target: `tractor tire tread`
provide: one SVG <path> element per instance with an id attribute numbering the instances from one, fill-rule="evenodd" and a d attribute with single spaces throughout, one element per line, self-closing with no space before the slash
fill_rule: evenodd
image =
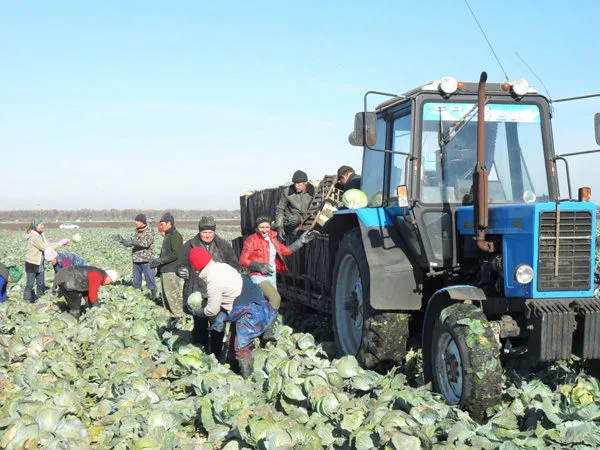
<path id="1" fill-rule="evenodd" d="M 346 234 L 340 243 L 340 251 L 352 251 L 362 276 L 364 301 L 363 312 L 364 321 L 362 339 L 356 357 L 365 368 L 380 371 L 386 371 L 397 365 L 401 365 L 406 354 L 406 345 L 409 334 L 409 328 L 408 323 L 409 315 L 397 312 L 377 311 L 370 307 L 368 303 L 368 296 L 370 281 L 369 269 L 359 228 L 355 228 Z"/>
<path id="2" fill-rule="evenodd" d="M 463 391 L 468 395 L 464 395 L 458 405 L 462 408 L 468 410 L 474 419 L 480 421 L 485 418 L 487 408 L 498 403 L 501 399 L 502 377 L 502 368 L 499 357 L 499 347 L 492 329 L 482 311 L 472 305 L 459 303 L 451 306 L 451 311 L 446 317 L 443 324 L 439 318 L 434 329 L 434 343 L 441 330 L 446 330 L 452 335 L 455 341 L 460 341 L 463 348 L 467 347 L 470 351 L 460 354 L 463 361 Z M 474 332 L 468 324 L 460 323 L 464 319 L 479 321 L 483 328 L 483 333 L 479 326 Z M 434 362 L 434 388 L 439 392 L 437 385 L 436 368 Z"/>

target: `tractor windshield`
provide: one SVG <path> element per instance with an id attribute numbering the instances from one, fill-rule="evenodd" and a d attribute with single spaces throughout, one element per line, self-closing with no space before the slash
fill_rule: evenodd
<path id="1" fill-rule="evenodd" d="M 485 160 L 489 175 L 489 203 L 518 203 L 547 201 L 549 196 L 539 108 L 531 104 L 500 104 L 488 103 L 485 108 Z M 477 132 L 477 114 L 474 103 L 427 102 L 423 108 L 423 129 L 421 145 L 420 182 L 420 200 L 425 203 L 450 203 L 469 204 L 473 202 L 471 189 L 473 172 L 476 164 Z"/>

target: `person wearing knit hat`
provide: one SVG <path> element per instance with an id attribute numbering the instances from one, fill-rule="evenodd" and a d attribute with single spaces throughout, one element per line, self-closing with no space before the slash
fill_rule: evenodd
<path id="1" fill-rule="evenodd" d="M 285 189 L 276 208 L 276 214 L 275 218 L 276 228 L 281 241 L 285 243 L 287 235 L 293 235 L 303 218 L 307 213 L 310 205 L 315 194 L 315 190 L 312 184 L 308 183 L 308 176 L 303 170 L 296 170 L 292 177 L 292 184 Z"/>
<path id="2" fill-rule="evenodd" d="M 136 227 L 133 236 L 129 237 L 124 237 L 118 234 L 112 236 L 113 239 L 126 247 L 132 247 L 133 278 L 132 282 L 133 288 L 142 290 L 142 275 L 145 280 L 147 288 L 150 290 L 150 297 L 153 301 L 157 302 L 156 282 L 154 272 L 149 266 L 149 262 L 154 259 L 154 233 L 152 228 L 148 227 L 145 214 L 140 213 L 134 218 Z"/>
<path id="3" fill-rule="evenodd" d="M 292 183 L 296 184 L 297 183 L 304 183 L 308 182 L 308 178 L 307 174 L 303 171 L 302 170 L 299 170 L 295 171 L 292 177 Z"/>
<path id="4" fill-rule="evenodd" d="M 56 243 L 49 243 L 44 233 L 44 223 L 42 219 L 33 220 L 28 228 L 26 237 L 27 241 L 27 247 L 25 259 L 26 282 L 23 294 L 23 299 L 33 303 L 38 298 L 44 294 L 45 290 L 44 251 L 50 247 L 55 248 L 61 247 L 66 245 L 71 241 L 68 239 L 62 239 Z M 37 291 L 34 295 L 34 285 L 37 285 Z"/>
<path id="5" fill-rule="evenodd" d="M 45 261 L 49 262 L 53 267 L 55 272 L 67 267 L 74 266 L 83 266 L 87 265 L 87 261 L 80 256 L 74 253 L 67 253 L 57 252 L 54 248 L 50 247 L 44 251 L 44 255 Z"/>
<path id="6" fill-rule="evenodd" d="M 213 216 L 203 216 L 200 220 L 198 226 L 200 232 L 203 231 L 216 231 L 216 222 Z"/>
<path id="7" fill-rule="evenodd" d="M 176 229 L 174 216 L 169 212 L 165 212 L 160 219 L 159 226 L 162 230 L 163 240 L 159 257 L 150 261 L 149 265 L 152 269 L 156 268 L 161 280 L 162 296 L 162 306 L 168 310 L 176 317 L 183 317 L 184 314 L 182 294 L 184 282 L 181 278 L 177 276 L 176 271 L 179 256 L 183 246 L 183 238 L 180 232 Z"/>
<path id="8" fill-rule="evenodd" d="M 237 257 L 230 243 L 216 234 L 216 222 L 213 216 L 203 216 L 198 223 L 199 232 L 191 239 L 185 242 L 180 253 L 176 272 L 178 276 L 184 279 L 183 292 L 183 305 L 184 311 L 189 313 L 187 302 L 188 297 L 195 291 L 204 291 L 199 278 L 188 276 L 194 270 L 189 259 L 191 250 L 198 247 L 204 248 L 211 256 L 213 261 L 228 264 L 237 271 L 241 270 Z M 193 316 L 194 323 L 192 331 L 192 342 L 197 345 L 203 347 L 207 353 L 220 354 L 223 343 L 223 334 L 214 331 L 209 333 L 208 329 L 209 324 L 207 319 Z"/>
<path id="9" fill-rule="evenodd" d="M 18 283 L 22 276 L 23 272 L 19 267 L 13 266 L 6 266 L 0 262 L 0 302 L 3 302 L 7 300 L 8 296 L 7 290 L 9 282 Z"/>
<path id="10" fill-rule="evenodd" d="M 205 249 L 201 247 L 198 247 L 191 250 L 190 255 L 190 262 L 192 266 L 195 270 L 200 271 L 204 269 L 212 259 L 210 253 Z"/>
<path id="11" fill-rule="evenodd" d="M 352 167 L 346 165 L 342 165 L 337 171 L 337 184 L 343 192 L 352 189 L 361 189 L 361 179 L 360 175 L 357 175 Z"/>
<path id="12" fill-rule="evenodd" d="M 114 283 L 118 280 L 118 275 L 116 271 L 112 270 L 105 270 L 91 266 L 71 266 L 60 270 L 56 273 L 52 289 L 57 293 L 59 297 L 64 297 L 67 303 L 69 313 L 75 318 L 79 318 L 81 311 L 81 302 L 83 297 L 90 308 L 98 305 L 98 294 L 100 286 L 107 285 Z"/>
<path id="13" fill-rule="evenodd" d="M 173 215 L 169 212 L 165 212 L 161 217 L 159 222 L 164 223 L 169 222 L 172 224 L 174 224 L 175 220 Z"/>
<path id="14" fill-rule="evenodd" d="M 235 356 L 239 364 L 241 376 L 248 378 L 253 372 L 253 361 L 252 348 L 254 339 L 262 336 L 275 320 L 277 313 L 265 298 L 260 289 L 246 276 L 242 275 L 228 264 L 215 262 L 207 250 L 202 247 L 196 247 L 190 250 L 189 260 L 194 272 L 193 277 L 198 277 L 205 287 L 206 297 L 206 306 L 196 307 L 188 304 L 189 309 L 195 317 L 208 318 L 214 318 L 214 322 L 209 329 L 222 333 L 226 322 L 235 323 L 235 335 L 229 335 L 227 341 L 234 342 Z"/>

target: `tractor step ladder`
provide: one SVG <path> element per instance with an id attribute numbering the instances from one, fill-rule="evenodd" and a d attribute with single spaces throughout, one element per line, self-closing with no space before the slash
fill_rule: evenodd
<path id="1" fill-rule="evenodd" d="M 341 205 L 342 191 L 335 187 L 337 180 L 337 176 L 333 175 L 325 175 L 315 190 L 315 194 L 308 208 L 307 212 L 303 217 L 298 228 L 299 231 L 304 231 L 322 227 L 325 223 Z"/>

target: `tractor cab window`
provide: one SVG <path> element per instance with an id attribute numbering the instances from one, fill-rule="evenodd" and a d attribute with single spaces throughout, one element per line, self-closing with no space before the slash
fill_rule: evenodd
<path id="1" fill-rule="evenodd" d="M 394 120 L 393 125 L 393 133 L 392 150 L 405 153 L 410 153 L 411 133 L 411 115 L 405 115 Z M 395 153 L 391 155 L 392 164 L 390 178 L 389 197 L 393 205 L 397 200 L 397 186 L 407 184 L 406 167 L 407 155 Z"/>
<path id="2" fill-rule="evenodd" d="M 361 181 L 361 188 L 369 200 L 368 207 L 378 207 L 382 205 L 382 197 L 385 153 L 380 151 L 373 151 L 365 147 L 363 155 L 363 163 Z M 377 122 L 377 141 L 373 148 L 386 148 L 386 122 L 380 117 Z"/>
<path id="3" fill-rule="evenodd" d="M 490 203 L 522 203 L 548 200 L 549 195 L 539 109 L 536 105 L 522 104 L 487 104 L 486 108 L 485 135 L 485 162 L 488 172 L 489 185 L 488 190 Z M 424 104 L 423 115 L 423 129 L 421 145 L 420 184 L 420 200 L 425 203 L 447 203 L 472 204 L 472 178 L 476 163 L 477 137 L 477 111 L 474 103 L 448 103 L 432 102 Z"/>

